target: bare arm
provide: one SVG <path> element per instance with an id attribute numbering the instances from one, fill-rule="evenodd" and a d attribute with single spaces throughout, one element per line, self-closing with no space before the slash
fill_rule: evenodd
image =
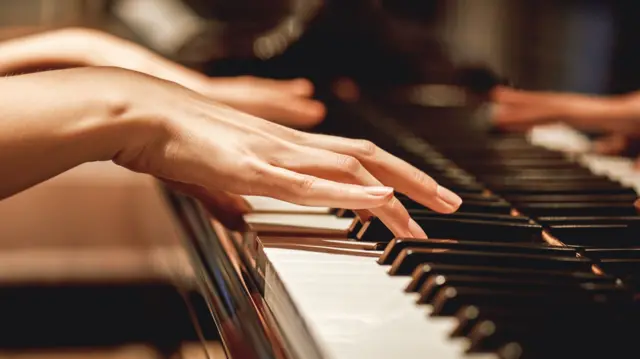
<path id="1" fill-rule="evenodd" d="M 123 69 L 83 68 L 18 76 L 0 79 L 0 198 L 4 198 L 36 184 L 84 162 L 109 160 L 134 171 L 150 174 L 202 199 L 212 199 L 211 194 L 222 192 L 235 194 L 268 196 L 303 205 L 314 205 L 369 210 L 383 221 L 399 237 L 425 237 L 424 233 L 401 203 L 393 196 L 394 188 L 438 212 L 449 213 L 458 209 L 462 199 L 416 168 L 366 141 L 300 132 L 238 111 L 220 104 L 177 84 Z"/>
<path id="2" fill-rule="evenodd" d="M 95 86 L 100 80 L 101 74 L 79 69 L 71 77 L 63 71 L 54 71 L 43 73 L 0 78 L 0 200 L 85 162 L 111 159 L 125 143 L 129 124 L 124 121 L 119 121 L 117 115 L 118 94 L 107 87 Z"/>
<path id="3" fill-rule="evenodd" d="M 177 83 L 218 101 L 251 114 L 291 126 L 308 127 L 316 124 L 323 119 L 325 110 L 323 104 L 311 98 L 313 87 L 309 81 L 303 79 L 287 80 L 274 80 L 251 77 L 219 78 L 211 78 L 167 59 L 139 45 L 104 32 L 82 28 L 68 28 L 59 30 L 21 37 L 0 43 L 0 74 L 14 74 L 29 69 L 40 69 L 45 66 L 62 67 L 89 66 L 102 66 L 117 67 L 140 72 Z"/>

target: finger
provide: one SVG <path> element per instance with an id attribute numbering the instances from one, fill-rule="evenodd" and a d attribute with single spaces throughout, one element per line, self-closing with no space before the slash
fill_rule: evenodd
<path id="1" fill-rule="evenodd" d="M 584 95 L 568 93 L 534 91 L 520 90 L 502 86 L 498 86 L 491 92 L 491 96 L 494 101 L 501 104 L 510 105 L 521 105 L 540 106 L 560 104 L 570 101 L 589 99 L 589 97 Z"/>
<path id="2" fill-rule="evenodd" d="M 202 187 L 168 180 L 163 180 L 168 186 L 174 190 L 193 197 L 199 200 L 206 210 L 226 227 L 233 230 L 244 230 L 246 226 L 243 217 L 244 214 L 250 213 L 253 210 L 246 200 L 240 196 L 217 190 L 208 190 Z"/>
<path id="3" fill-rule="evenodd" d="M 273 164 L 296 172 L 345 183 L 369 186 L 384 186 L 381 182 L 368 171 L 355 157 L 334 153 L 330 151 L 302 146 L 298 146 L 280 157 L 272 160 Z M 388 202 L 377 208 L 373 208 L 368 211 L 380 219 L 397 237 L 427 237 L 424 232 L 411 218 L 407 209 L 393 196 Z M 361 219 L 366 220 L 369 216 L 363 212 Z"/>
<path id="4" fill-rule="evenodd" d="M 408 163 L 379 148 L 369 141 L 347 139 L 325 135 L 314 134 L 306 136 L 302 136 L 298 138 L 308 146 L 343 154 L 356 158 L 364 167 L 384 185 L 393 187 L 397 191 L 405 194 L 420 203 L 436 211 L 443 213 L 455 212 L 459 207 L 462 201 L 460 197 L 442 186 L 426 174 Z"/>
<path id="5" fill-rule="evenodd" d="M 592 148 L 594 152 L 599 154 L 606 155 L 616 155 L 622 153 L 626 149 L 628 145 L 628 141 L 626 137 L 619 135 L 612 135 L 597 140 L 593 142 Z"/>
<path id="6" fill-rule="evenodd" d="M 267 196 L 300 205 L 355 209 L 368 209 L 380 207 L 390 200 L 393 195 L 393 189 L 388 187 L 370 186 L 363 186 L 336 182 L 298 173 L 282 168 L 261 163 L 255 165 L 248 171 L 245 184 L 239 184 L 237 189 L 239 194 Z"/>
<path id="7" fill-rule="evenodd" d="M 281 81 L 283 85 L 285 91 L 292 95 L 300 96 L 305 97 L 309 97 L 313 95 L 314 91 L 314 87 L 311 81 L 303 78 L 298 78 L 293 80 Z"/>
<path id="8" fill-rule="evenodd" d="M 253 114 L 260 117 L 288 126 L 302 128 L 308 128 L 316 125 L 324 119 L 326 112 L 324 104 L 318 101 L 309 99 L 293 97 L 279 97 L 275 98 L 265 98 L 264 102 L 255 105 Z"/>
<path id="9" fill-rule="evenodd" d="M 495 105 L 492 109 L 492 123 L 497 127 L 515 131 L 520 131 L 527 130 L 534 126 L 557 122 L 563 120 L 561 114 L 557 113 L 554 108 L 543 106 L 537 106 Z"/>
<path id="10" fill-rule="evenodd" d="M 265 90 L 277 92 L 282 95 L 289 95 L 305 97 L 310 97 L 314 91 L 314 87 L 311 81 L 303 78 L 299 78 L 287 80 L 282 80 L 265 78 L 255 77 L 240 77 L 236 79 L 248 86 L 257 87 Z"/>

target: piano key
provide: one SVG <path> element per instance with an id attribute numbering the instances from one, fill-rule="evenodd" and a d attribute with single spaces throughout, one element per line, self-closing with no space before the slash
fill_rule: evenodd
<path id="1" fill-rule="evenodd" d="M 392 265 L 389 271 L 390 275 L 409 275 L 419 266 L 425 263 L 436 263 L 466 265 L 472 265 L 530 269 L 555 270 L 571 270 L 578 271 L 589 270 L 591 265 L 591 261 L 585 258 L 569 257 L 558 257 L 526 254 L 492 253 L 477 251 L 466 251 L 458 250 L 442 251 L 433 249 L 407 248 L 402 250 Z"/>
<path id="2" fill-rule="evenodd" d="M 512 210 L 512 206 L 507 202 L 502 200 L 498 201 L 474 200 L 465 200 L 463 195 L 463 201 L 457 212 L 483 213 L 506 214 L 510 214 Z M 410 199 L 399 198 L 400 202 L 409 210 L 426 210 L 425 206 Z"/>
<path id="3" fill-rule="evenodd" d="M 268 197 L 258 196 L 247 196 L 242 197 L 251 205 L 253 213 L 297 213 L 320 214 L 329 214 L 331 210 L 329 207 L 315 207 L 298 205 Z"/>
<path id="4" fill-rule="evenodd" d="M 565 247 L 558 247 L 541 244 L 542 245 L 527 245 L 523 244 L 501 243 L 486 241 L 462 241 L 446 239 L 411 239 L 395 238 L 388 244 L 380 258 L 378 263 L 390 265 L 397 258 L 401 251 L 407 248 L 441 249 L 460 250 L 473 250 L 487 252 L 525 254 L 536 254 L 552 256 L 564 256 L 575 257 L 577 252 L 573 248 Z"/>
<path id="5" fill-rule="evenodd" d="M 557 307 L 539 306 L 531 308 L 504 308 L 493 306 L 484 306 L 469 305 L 461 308 L 455 315 L 458 322 L 456 327 L 449 336 L 454 337 L 461 337 L 468 336 L 478 322 L 486 320 L 495 320 L 499 322 L 509 321 L 510 322 L 523 322 L 532 321 L 537 318 L 552 317 L 556 320 L 567 320 L 567 318 L 574 319 L 585 315 L 584 314 L 581 307 L 577 308 L 573 307 Z"/>
<path id="6" fill-rule="evenodd" d="M 587 184 L 583 186 L 562 185 L 536 186 L 520 186 L 516 185 L 510 186 L 505 186 L 496 188 L 497 192 L 506 196 L 513 194 L 543 194 L 547 195 L 562 194 L 602 194 L 625 195 L 635 193 L 634 189 L 618 185 L 607 185 Z"/>
<path id="7" fill-rule="evenodd" d="M 627 247 L 623 248 L 585 248 L 580 251 L 588 258 L 603 259 L 640 259 L 640 247 Z"/>
<path id="8" fill-rule="evenodd" d="M 556 217 L 550 216 L 548 217 L 540 217 L 536 218 L 536 221 L 543 224 L 552 225 L 572 225 L 607 224 L 627 224 L 633 226 L 640 226 L 640 216 L 589 216 L 585 217 L 577 216 L 568 216 Z"/>
<path id="9" fill-rule="evenodd" d="M 637 194 L 621 194 L 617 195 L 613 194 L 568 194 L 546 195 L 538 195 L 522 194 L 508 195 L 504 195 L 508 201 L 514 204 L 523 203 L 556 203 L 560 202 L 581 203 L 595 202 L 598 203 L 605 202 L 614 203 L 633 203 L 637 198 Z"/>
<path id="10" fill-rule="evenodd" d="M 430 277 L 419 290 L 420 297 L 417 302 L 421 304 L 430 304 L 442 288 L 453 287 L 478 288 L 492 290 L 511 290 L 516 291 L 520 290 L 538 292 L 549 291 L 561 295 L 565 291 L 577 291 L 583 288 L 588 289 L 592 285 L 598 285 L 600 289 L 609 288 L 620 288 L 615 284 L 608 284 L 600 283 L 596 284 L 587 282 L 569 282 L 548 280 L 533 278 L 497 278 L 468 275 L 438 275 Z"/>
<path id="11" fill-rule="evenodd" d="M 616 247 L 640 244 L 638 235 L 639 233 L 637 227 L 626 224 L 591 224 L 585 225 L 577 224 L 575 225 L 550 225 L 549 230 L 552 235 L 560 239 L 563 243 L 572 245 L 605 247 L 607 246 Z"/>
<path id="12" fill-rule="evenodd" d="M 414 305 L 414 300 L 402 291 L 407 279 L 400 280 L 385 273 L 385 267 L 377 265 L 375 259 L 286 249 L 266 248 L 265 252 L 269 262 L 277 272 L 268 270 L 266 302 L 274 312 L 275 316 L 287 325 L 303 320 L 327 356 L 339 359 L 378 359 L 398 357 L 410 359 L 423 357 L 424 353 L 445 359 L 465 359 L 463 343 L 457 343 L 446 339 L 456 322 L 447 320 L 431 321 L 425 320 L 425 310 Z M 284 297 L 284 287 L 295 309 L 293 313 L 288 314 L 287 309 L 291 309 Z M 487 355 L 472 359 L 493 359 L 496 355 Z M 390 340 L 389 333 L 403 333 Z M 299 333 L 295 326 L 289 332 Z"/>
<path id="13" fill-rule="evenodd" d="M 264 213 L 251 213 L 244 216 L 245 220 L 252 230 L 267 235 L 276 236 L 280 235 L 319 236 L 339 237 L 346 238 L 350 232 L 357 229 L 358 220 L 354 218 L 340 218 L 333 215 L 317 214 Z"/>
<path id="14" fill-rule="evenodd" d="M 409 214 L 414 218 L 420 218 L 424 219 L 431 218 L 467 219 L 488 220 L 504 222 L 525 223 L 532 223 L 532 220 L 528 217 L 519 215 L 487 213 L 475 212 L 463 212 L 459 211 L 457 212 L 444 214 L 425 209 L 409 209 Z"/>
<path id="15" fill-rule="evenodd" d="M 428 236 L 435 238 L 445 238 L 461 240 L 478 240 L 483 241 L 489 238 L 496 241 L 507 242 L 537 242 L 542 243 L 542 227 L 538 224 L 506 222 L 483 220 L 473 220 L 449 218 L 415 218 L 416 222 L 420 225 Z M 358 233 L 354 233 L 354 238 L 365 241 L 370 241 L 381 242 L 390 241 L 394 236 L 382 222 L 377 218 L 373 218 L 366 222 Z"/>
<path id="16" fill-rule="evenodd" d="M 613 202 L 600 202 L 570 203 L 566 202 L 562 203 L 522 203 L 518 205 L 518 210 L 527 215 L 535 217 L 542 216 L 546 217 L 555 216 L 557 217 L 562 216 L 632 216 L 636 214 L 635 209 L 632 204 Z"/>
<path id="17" fill-rule="evenodd" d="M 595 307 L 596 300 L 612 305 L 616 304 L 625 293 L 620 288 L 604 285 L 604 288 L 595 287 L 591 290 L 585 290 L 565 291 L 558 295 L 554 292 L 536 291 L 491 290 L 480 288 L 456 287 L 449 286 L 440 290 L 431 303 L 433 307 L 430 316 L 452 316 L 466 305 L 487 306 L 500 306 L 504 308 L 514 307 L 520 309 L 544 306 L 552 301 L 556 307 L 584 306 L 591 308 Z M 602 307 L 606 304 L 597 303 Z"/>
<path id="18" fill-rule="evenodd" d="M 458 265 L 454 265 L 427 263 L 416 268 L 412 274 L 412 279 L 405 289 L 408 292 L 418 292 L 426 280 L 436 275 L 448 275 L 452 274 L 484 276 L 496 278 L 534 278 L 547 279 L 556 281 L 575 282 L 588 282 L 617 283 L 616 278 L 602 275 L 598 275 L 590 271 L 557 271 L 530 269 L 509 268 L 485 266 Z"/>
<path id="19" fill-rule="evenodd" d="M 619 276 L 624 278 L 631 277 L 636 278 L 640 278 L 640 259 L 632 258 L 614 258 L 612 259 L 606 258 L 598 260 L 598 266 L 602 268 L 606 274 L 614 275 Z"/>

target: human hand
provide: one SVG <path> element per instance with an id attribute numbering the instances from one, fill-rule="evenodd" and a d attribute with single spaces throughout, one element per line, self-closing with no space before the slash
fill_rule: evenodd
<path id="1" fill-rule="evenodd" d="M 426 237 L 425 233 L 410 217 L 406 209 L 393 195 L 393 189 L 403 193 L 434 210 L 443 213 L 455 212 L 462 202 L 460 198 L 408 163 L 387 153 L 370 142 L 302 132 L 260 119 L 216 103 L 205 97 L 175 84 L 139 74 L 111 69 L 109 78 L 116 93 L 120 93 L 122 116 L 138 125 L 112 160 L 116 163 L 134 171 L 147 173 L 181 187 L 183 191 L 208 199 L 210 193 L 224 193 L 266 196 L 302 205 L 320 206 L 369 210 L 383 221 L 397 237 Z"/>
<path id="2" fill-rule="evenodd" d="M 167 59 L 137 44 L 100 31 L 81 28 L 69 28 L 23 37 L 0 43 L 0 73 L 9 73 L 45 66 L 49 67 L 72 66 L 95 66 L 118 67 L 143 73 L 174 82 L 198 92 L 215 100 L 256 116 L 294 127 L 303 128 L 311 127 L 323 120 L 325 109 L 322 103 L 311 98 L 314 86 L 306 79 L 282 80 L 272 80 L 246 76 L 234 78 L 211 78 Z"/>
<path id="3" fill-rule="evenodd" d="M 300 128 L 309 128 L 324 120 L 325 110 L 323 103 L 311 98 L 314 91 L 313 84 L 306 79 L 278 80 L 248 76 L 221 78 L 212 78 L 166 59 L 138 45 L 112 35 L 92 30 L 79 29 L 85 36 L 90 37 L 95 44 L 90 59 L 92 66 L 104 66 L 119 67 L 144 73 L 180 84 L 215 100 L 247 113 L 285 125 Z"/>
<path id="4" fill-rule="evenodd" d="M 629 136 L 640 135 L 640 125 L 638 121 L 640 113 L 640 99 L 636 93 L 623 96 L 592 96 L 569 93 L 539 92 L 517 90 L 510 88 L 499 86 L 492 91 L 491 96 L 494 103 L 493 122 L 497 127 L 513 131 L 524 131 L 534 126 L 556 122 L 563 122 L 578 129 L 602 131 Z"/>

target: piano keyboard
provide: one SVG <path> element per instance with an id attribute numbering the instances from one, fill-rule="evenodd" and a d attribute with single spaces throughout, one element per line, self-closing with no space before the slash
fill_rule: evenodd
<path id="1" fill-rule="evenodd" d="M 489 149 L 453 145 L 443 150 L 444 156 L 421 167 L 458 192 L 465 199 L 460 211 L 453 215 L 437 215 L 405 197 L 401 199 L 431 238 L 452 238 L 448 240 L 393 240 L 387 245 L 372 249 L 338 253 L 310 247 L 280 246 L 267 235 L 262 234 L 265 254 L 270 264 L 267 270 L 265 296 L 276 317 L 294 315 L 277 304 L 287 294 L 296 306 L 324 358 L 519 358 L 603 355 L 618 347 L 624 332 L 616 328 L 628 313 L 633 297 L 629 284 L 620 279 L 640 269 L 640 249 L 630 249 L 640 238 L 640 218 L 632 204 L 637 197 L 632 185 L 640 189 L 640 177 L 633 172 L 631 160 L 624 167 L 621 159 L 585 155 L 589 142 L 578 133 L 563 127 L 537 128 L 529 134 L 529 141 L 521 141 L 514 135 L 485 144 Z M 362 241 L 388 242 L 393 236 L 376 220 L 354 237 Z M 438 171 L 441 158 L 443 164 L 450 160 L 462 167 L 460 171 Z M 349 218 L 331 217 L 332 209 L 324 208 L 315 212 L 349 225 Z M 575 160 L 544 148 L 577 154 Z M 300 339 L 297 344 L 301 357 L 306 357 Z M 290 213 L 306 211 L 293 207 Z M 284 332 L 297 330 L 284 326 Z M 373 251 L 375 256 L 363 255 Z"/>
<path id="2" fill-rule="evenodd" d="M 431 239 L 397 239 L 375 218 L 362 224 L 346 211 L 330 208 L 308 208 L 257 197 L 247 198 L 256 211 L 245 218 L 259 235 L 260 245 L 251 244 L 253 269 L 263 280 L 261 291 L 293 358 L 370 359 L 395 358 L 497 358 L 506 359 L 617 356 L 633 343 L 628 328 L 636 319 L 634 279 L 640 271 L 640 219 L 633 204 L 640 188 L 640 176 L 634 173 L 631 160 L 588 155 L 589 142 L 575 131 L 562 127 L 536 128 L 528 136 L 478 133 L 452 122 L 418 126 L 430 131 L 412 133 L 391 119 L 379 122 L 373 113 L 364 111 L 373 130 L 370 139 L 423 170 L 464 198 L 459 212 L 448 215 L 436 213 L 403 196 L 398 196 Z"/>

